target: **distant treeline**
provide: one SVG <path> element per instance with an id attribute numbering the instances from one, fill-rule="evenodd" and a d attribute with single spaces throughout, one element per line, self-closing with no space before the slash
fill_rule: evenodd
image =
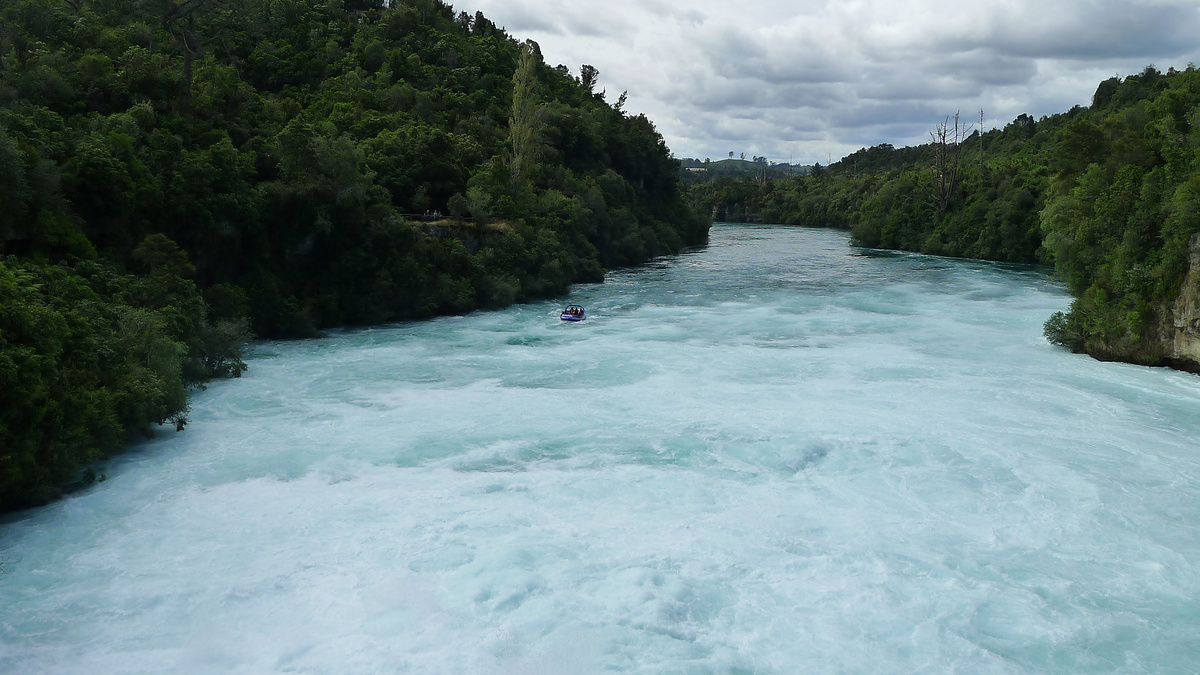
<path id="1" fill-rule="evenodd" d="M 0 0 L 0 509 L 49 499 L 93 460 L 122 446 L 130 433 L 166 421 L 185 424 L 187 387 L 244 370 L 240 346 L 251 336 L 308 336 L 327 326 L 377 323 L 485 308 L 561 294 L 575 281 L 601 281 L 604 271 L 705 241 L 709 224 L 683 201 L 677 165 L 651 122 L 594 93 L 595 68 L 583 67 L 579 78 L 543 63 L 535 44 L 515 41 L 481 14 L 457 13 L 439 0 L 333 0 Z"/>
<path id="2" fill-rule="evenodd" d="M 1100 358 L 1151 364 L 1168 362 L 1160 337 L 1187 270 L 1189 241 L 1200 229 L 1200 70 L 1161 72 L 1151 66 L 1136 76 L 1109 79 L 1098 86 L 1091 106 L 1036 120 L 1024 114 L 1003 128 L 981 134 L 966 120 L 947 119 L 931 131 L 932 143 L 898 150 L 887 144 L 859 151 L 828 167 L 816 167 L 808 176 L 784 180 L 721 180 L 688 188 L 693 208 L 718 220 L 771 222 L 849 228 L 856 245 L 992 260 L 1052 264 L 1075 298 L 1070 311 L 1047 322 L 1047 336 L 1055 342 Z"/>
<path id="3" fill-rule="evenodd" d="M 750 160 L 733 158 L 730 152 L 731 157 L 720 160 L 684 158 L 679 159 L 681 178 L 685 184 L 704 183 L 711 182 L 722 178 L 731 179 L 749 178 L 760 182 L 767 178 L 781 178 L 806 175 L 812 167 L 779 163 L 772 163 L 764 157 L 754 157 Z"/>

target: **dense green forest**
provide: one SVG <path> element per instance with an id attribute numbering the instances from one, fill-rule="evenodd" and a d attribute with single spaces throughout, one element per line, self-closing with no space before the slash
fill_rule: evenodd
<path id="1" fill-rule="evenodd" d="M 1046 327 L 1049 340 L 1099 358 L 1196 369 L 1197 364 L 1175 362 L 1163 351 L 1161 334 L 1188 268 L 1188 244 L 1200 229 L 1200 70 L 1160 72 L 1152 66 L 1135 76 L 1108 79 L 1097 87 L 1091 106 L 1036 120 L 1024 114 L 1005 127 L 983 133 L 960 119 L 948 118 L 933 128 L 930 144 L 902 149 L 884 145 L 861 150 L 828 167 L 816 166 L 808 176 L 782 180 L 720 180 L 688 188 L 694 208 L 719 220 L 768 222 L 850 228 L 854 244 L 990 260 L 1052 264 L 1075 298 L 1070 311 L 1050 318 Z"/>
<path id="2" fill-rule="evenodd" d="M 240 347 L 250 336 L 302 337 L 328 326 L 375 323 L 495 307 L 564 293 L 572 282 L 602 280 L 604 271 L 705 241 L 709 225 L 683 201 L 676 163 L 649 119 L 628 114 L 594 90 L 596 69 L 584 66 L 579 77 L 543 63 L 536 44 L 517 42 L 483 16 L 459 13 L 437 0 L 330 0 L 0 0 L 0 509 L 44 501 L 87 474 L 84 468 L 160 422 L 186 423 L 188 387 L 243 372 Z"/>

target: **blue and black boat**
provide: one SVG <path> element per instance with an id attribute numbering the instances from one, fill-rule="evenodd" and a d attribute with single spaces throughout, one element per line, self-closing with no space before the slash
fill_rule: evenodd
<path id="1" fill-rule="evenodd" d="M 583 306 L 577 305 L 569 305 L 564 309 L 560 315 L 560 320 L 575 322 L 583 321 L 586 317 L 586 312 Z"/>

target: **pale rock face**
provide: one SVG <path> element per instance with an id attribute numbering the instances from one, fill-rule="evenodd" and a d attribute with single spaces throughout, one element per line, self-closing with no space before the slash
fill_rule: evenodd
<path id="1" fill-rule="evenodd" d="M 1200 368 L 1200 234 L 1196 234 L 1190 242 L 1190 257 L 1189 270 L 1173 308 L 1173 340 L 1169 346 L 1173 359 L 1190 362 Z"/>

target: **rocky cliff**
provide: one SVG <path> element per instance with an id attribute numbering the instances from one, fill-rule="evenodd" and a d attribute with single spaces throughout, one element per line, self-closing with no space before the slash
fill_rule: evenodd
<path id="1" fill-rule="evenodd" d="M 1169 361 L 1173 367 L 1200 373 L 1200 233 L 1190 239 L 1189 270 L 1183 282 L 1179 295 L 1169 313 L 1170 321 L 1164 328 L 1162 339 L 1164 352 L 1169 355 Z"/>

